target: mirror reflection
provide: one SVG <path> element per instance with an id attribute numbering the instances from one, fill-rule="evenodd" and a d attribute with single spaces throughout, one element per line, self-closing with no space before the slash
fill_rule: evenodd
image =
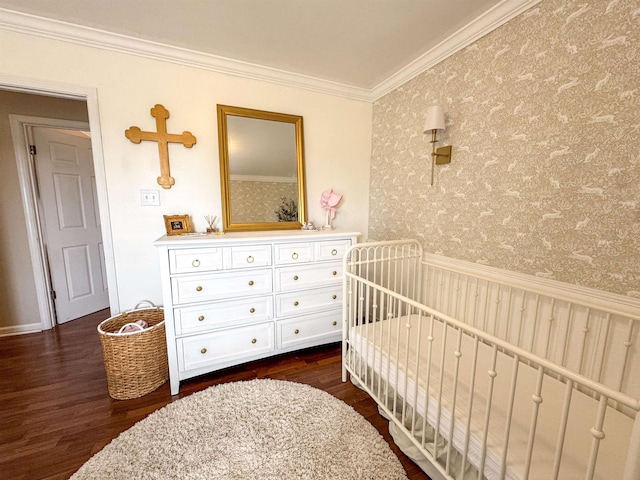
<path id="1" fill-rule="evenodd" d="M 291 115 L 218 105 L 222 201 L 223 205 L 223 229 L 228 231 L 283 229 L 300 228 L 305 220 L 304 166 L 302 140 L 302 117 Z"/>

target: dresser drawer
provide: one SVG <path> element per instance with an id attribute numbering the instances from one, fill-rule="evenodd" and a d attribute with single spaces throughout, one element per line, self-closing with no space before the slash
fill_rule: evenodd
<path id="1" fill-rule="evenodd" d="M 206 304 L 195 306 L 183 307 L 174 309 L 174 318 L 176 334 L 181 335 L 204 331 L 222 327 L 250 322 L 264 321 L 273 319 L 273 304 L 271 296 L 261 296 Z"/>
<path id="2" fill-rule="evenodd" d="M 342 285 L 333 286 L 296 292 L 278 294 L 276 297 L 276 317 L 283 317 L 302 314 L 314 313 L 320 310 L 327 310 L 341 307 L 342 303 Z"/>
<path id="3" fill-rule="evenodd" d="M 293 264 L 310 262 L 313 257 L 313 243 L 306 242 L 298 242 L 294 243 L 287 243 L 277 244 L 274 246 L 275 252 L 275 263 L 279 265 Z"/>
<path id="4" fill-rule="evenodd" d="M 288 348 L 311 342 L 317 343 L 318 340 L 339 341 L 342 336 L 342 311 L 336 311 L 318 315 L 310 315 L 278 321 L 278 348 Z"/>
<path id="5" fill-rule="evenodd" d="M 342 282 L 342 263 L 335 263 L 313 264 L 276 268 L 275 283 L 276 292 L 284 292 L 296 290 L 303 288 L 317 287 L 334 284 L 338 284 Z"/>
<path id="6" fill-rule="evenodd" d="M 177 339 L 177 348 L 179 367 L 179 371 L 185 371 L 247 358 L 271 352 L 275 350 L 275 341 L 274 322 L 266 322 L 259 324 L 217 331 L 211 333 Z"/>
<path id="7" fill-rule="evenodd" d="M 226 298 L 230 296 L 259 295 L 271 293 L 272 289 L 272 269 L 258 269 L 253 270 L 230 272 L 224 272 L 213 274 L 188 276 L 172 278 L 173 304 L 183 304 L 189 302 L 207 301 Z"/>
<path id="8" fill-rule="evenodd" d="M 253 245 L 249 246 L 235 246 L 227 249 L 229 261 L 224 265 L 233 268 L 263 267 L 270 266 L 272 262 L 271 249 L 271 245 Z"/>
<path id="9" fill-rule="evenodd" d="M 318 242 L 314 244 L 315 250 L 314 255 L 315 261 L 333 260 L 342 259 L 346 252 L 347 248 L 351 246 L 351 241 L 347 239 L 348 240 L 341 240 Z"/>
<path id="10" fill-rule="evenodd" d="M 169 263 L 170 273 L 174 274 L 179 273 L 193 273 L 200 272 L 221 270 L 223 265 L 222 248 L 208 248 L 206 249 L 196 249 L 174 250 L 169 250 Z"/>

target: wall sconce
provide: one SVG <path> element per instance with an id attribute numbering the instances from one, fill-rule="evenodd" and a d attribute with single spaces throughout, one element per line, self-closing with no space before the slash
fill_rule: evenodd
<path id="1" fill-rule="evenodd" d="M 431 185 L 433 185 L 434 175 L 434 166 L 436 165 L 451 163 L 451 158 L 452 146 L 446 146 L 436 149 L 437 135 L 437 130 L 445 130 L 445 123 L 444 114 L 442 106 L 436 105 L 438 106 L 430 106 L 427 111 L 423 133 L 427 134 L 430 130 L 432 134 L 432 155 Z"/>

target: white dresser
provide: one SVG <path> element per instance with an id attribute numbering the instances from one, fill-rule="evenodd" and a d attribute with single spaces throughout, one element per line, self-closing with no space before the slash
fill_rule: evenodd
<path id="1" fill-rule="evenodd" d="M 164 236 L 154 243 L 159 249 L 168 352 L 171 393 L 177 394 L 181 380 L 241 363 L 285 352 L 342 340 L 342 259 L 347 248 L 357 241 L 358 232 L 333 231 L 287 231 L 227 233 L 223 235 L 189 236 Z"/>

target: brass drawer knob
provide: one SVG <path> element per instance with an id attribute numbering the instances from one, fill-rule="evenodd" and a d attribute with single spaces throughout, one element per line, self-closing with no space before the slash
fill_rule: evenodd
<path id="1" fill-rule="evenodd" d="M 254 257 L 252 256 L 248 256 L 247 259 L 247 263 L 253 263 L 254 261 Z"/>
<path id="2" fill-rule="evenodd" d="M 292 259 L 298 259 L 298 255 L 295 251 L 292 255 Z"/>
<path id="3" fill-rule="evenodd" d="M 192 261 L 192 266 L 196 268 L 200 266 L 201 263 L 200 262 L 198 259 L 196 259 Z"/>
<path id="4" fill-rule="evenodd" d="M 337 295 L 333 295 L 332 298 L 332 299 L 336 300 L 334 299 L 337 299 Z"/>
<path id="5" fill-rule="evenodd" d="M 198 321 L 204 321 L 205 317 L 202 315 L 198 317 Z"/>
<path id="6" fill-rule="evenodd" d="M 337 271 L 333 271 L 332 274 L 334 276 L 338 275 L 337 274 Z"/>
<path id="7" fill-rule="evenodd" d="M 331 252 L 331 253 L 333 256 L 337 255 L 337 250 L 335 249 L 334 248 Z"/>
<path id="8" fill-rule="evenodd" d="M 197 291 L 199 292 L 203 290 L 203 287 L 201 286 L 197 286 L 196 288 L 196 292 Z"/>
<path id="9" fill-rule="evenodd" d="M 201 354 L 206 354 L 207 350 L 206 348 L 202 348 L 201 350 Z"/>
<path id="10" fill-rule="evenodd" d="M 337 325 L 337 321 L 333 321 L 332 325 L 335 326 Z"/>
<path id="11" fill-rule="evenodd" d="M 257 339 L 255 338 L 254 337 L 251 341 L 252 345 L 253 344 L 257 343 Z"/>
<path id="12" fill-rule="evenodd" d="M 254 281 L 252 280 L 248 282 L 249 287 L 250 286 L 253 286 L 254 285 Z"/>
<path id="13" fill-rule="evenodd" d="M 293 304 L 294 306 L 298 306 L 299 304 L 298 300 L 297 302 L 296 300 Z"/>
<path id="14" fill-rule="evenodd" d="M 294 281 L 296 281 L 300 278 L 296 275 L 293 277 Z"/>
<path id="15" fill-rule="evenodd" d="M 251 307 L 253 308 L 250 308 L 250 313 L 255 313 L 255 308 Z"/>
<path id="16" fill-rule="evenodd" d="M 299 334 L 300 330 L 299 332 L 299 329 L 295 329 L 294 334 L 297 334 L 295 335 Z"/>

